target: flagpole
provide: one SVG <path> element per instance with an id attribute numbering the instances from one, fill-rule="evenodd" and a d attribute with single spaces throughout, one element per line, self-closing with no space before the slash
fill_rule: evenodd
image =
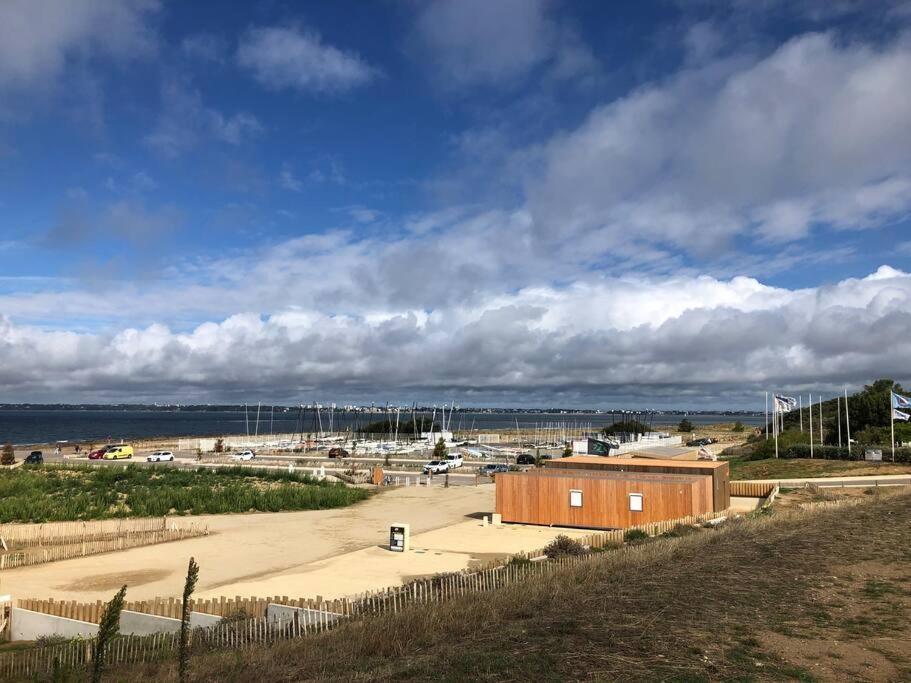
<path id="1" fill-rule="evenodd" d="M 766 390 L 765 395 L 765 437 L 768 441 L 769 433 L 768 435 L 769 419 L 769 410 L 768 393 Z"/>
<path id="2" fill-rule="evenodd" d="M 811 460 L 813 457 L 813 433 L 812 410 L 812 393 L 808 394 L 809 408 L 808 415 L 809 413 L 809 425 L 810 447 L 810 454 Z"/>
<path id="3" fill-rule="evenodd" d="M 844 388 L 845 404 L 846 408 L 845 409 L 847 445 L 849 458 L 851 454 L 851 440 L 850 429 L 849 412 L 849 408 L 847 390 L 846 385 Z"/>
<path id="4" fill-rule="evenodd" d="M 823 441 L 823 428 L 822 409 L 822 405 L 823 401 L 821 395 L 819 397 L 819 429 L 820 447 L 824 446 Z"/>
<path id="5" fill-rule="evenodd" d="M 803 429 L 802 408 L 802 395 L 798 395 L 799 409 L 800 431 L 802 433 L 803 433 Z"/>
<path id="6" fill-rule="evenodd" d="M 889 397 L 890 428 L 891 436 L 891 449 L 892 461 L 894 464 L 895 458 L 895 448 L 894 425 L 893 391 L 890 388 Z"/>
<path id="7" fill-rule="evenodd" d="M 841 416 L 841 412 L 840 408 L 841 400 L 840 396 L 836 395 L 837 407 L 837 413 L 838 435 L 838 444 L 840 449 L 842 446 L 842 439 Z"/>
<path id="8" fill-rule="evenodd" d="M 779 458 L 778 445 L 778 416 L 777 418 L 778 410 L 778 402 L 776 398 L 773 402 L 773 415 L 775 415 L 775 427 L 774 431 L 775 451 L 775 458 L 778 459 Z"/>

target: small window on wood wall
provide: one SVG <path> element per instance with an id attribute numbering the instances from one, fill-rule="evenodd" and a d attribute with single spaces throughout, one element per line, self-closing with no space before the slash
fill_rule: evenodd
<path id="1" fill-rule="evenodd" d="M 583 503 L 583 492 L 580 490 L 570 490 L 570 507 L 582 507 Z"/>
<path id="2" fill-rule="evenodd" d="M 643 494 L 639 493 L 630 493 L 629 496 L 629 511 L 639 512 L 643 511 Z"/>

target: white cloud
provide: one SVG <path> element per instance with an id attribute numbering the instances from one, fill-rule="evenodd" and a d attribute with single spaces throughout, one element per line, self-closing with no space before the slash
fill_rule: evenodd
<path id="1" fill-rule="evenodd" d="M 902 376 L 911 346 L 911 275 L 884 266 L 867 278 L 846 280 L 821 288 L 793 290 L 770 287 L 747 277 L 728 280 L 698 277 L 600 279 L 566 288 L 540 287 L 488 299 L 479 306 L 452 305 L 428 312 L 400 307 L 357 315 L 322 312 L 313 298 L 269 315 L 237 313 L 219 322 L 207 322 L 181 333 L 159 324 L 125 328 L 115 333 L 75 333 L 46 331 L 0 319 L 0 387 L 19 396 L 93 396 L 97 391 L 107 396 L 112 382 L 133 397 L 171 397 L 178 392 L 210 397 L 245 392 L 294 399 L 302 389 L 326 391 L 341 386 L 373 395 L 445 391 L 470 392 L 476 397 L 507 394 L 527 398 L 565 389 L 587 402 L 636 385 L 642 393 L 686 391 L 690 396 L 742 395 L 761 386 L 825 389 L 830 381 L 860 383 L 876 376 Z"/>
<path id="2" fill-rule="evenodd" d="M 240 43 L 237 54 L 238 64 L 252 72 L 254 78 L 263 85 L 274 90 L 293 89 L 309 92 L 326 93 L 344 92 L 367 83 L 377 75 L 377 70 L 368 64 L 358 55 L 323 43 L 321 37 L 314 32 L 284 27 L 260 27 L 249 30 Z"/>
<path id="3" fill-rule="evenodd" d="M 147 21 L 160 9 L 158 0 L 69 0 L 62 2 L 55 0 L 4 0 L 0 5 L 0 85 L 27 88 L 41 87 L 57 78 L 71 58 L 84 58 L 96 54 L 122 60 L 148 55 L 156 49 L 156 38 Z"/>
<path id="4" fill-rule="evenodd" d="M 237 145 L 261 133 L 264 129 L 256 117 L 246 112 L 239 112 L 229 116 L 204 104 L 200 92 L 186 83 L 176 80 L 166 80 L 162 87 L 162 111 L 155 129 L 145 139 L 146 144 L 164 157 L 175 158 L 197 145 L 203 139 L 210 137 L 229 144 Z"/>
<path id="5" fill-rule="evenodd" d="M 226 49 L 226 43 L 224 39 L 219 36 L 208 33 L 198 33 L 186 37 L 181 41 L 180 46 L 181 52 L 190 59 L 194 59 L 203 62 L 223 62 Z"/>
<path id="6" fill-rule="evenodd" d="M 559 79 L 575 78 L 597 70 L 597 64 L 590 50 L 569 27 L 562 25 L 551 16 L 554 3 L 549 0 L 434 0 L 425 4 L 416 18 L 416 36 L 421 49 L 428 54 L 437 71 L 439 85 L 444 89 L 480 85 L 502 85 L 519 82 L 533 69 L 549 64 L 549 76 Z"/>
<path id="7" fill-rule="evenodd" d="M 296 176 L 291 168 L 287 164 L 282 167 L 279 176 L 279 185 L 284 189 L 298 193 L 303 191 L 303 182 Z"/>
<path id="8" fill-rule="evenodd" d="M 742 235 L 776 242 L 803 238 L 818 224 L 847 229 L 872 228 L 907 213 L 911 204 L 911 90 L 906 86 L 911 67 L 911 40 L 904 37 L 879 50 L 862 44 L 839 44 L 831 34 L 810 34 L 792 40 L 766 57 L 758 60 L 732 59 L 687 69 L 665 83 L 649 85 L 592 112 L 584 124 L 537 149 L 537 166 L 544 170 L 525 175 L 525 193 L 538 236 L 553 243 L 583 240 L 601 252 L 632 242 L 672 246 L 703 254 L 723 248 L 727 239 Z"/>

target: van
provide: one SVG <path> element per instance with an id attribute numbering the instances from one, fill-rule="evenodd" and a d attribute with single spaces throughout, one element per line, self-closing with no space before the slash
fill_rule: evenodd
<path id="1" fill-rule="evenodd" d="M 103 455 L 103 459 L 107 459 L 111 460 L 118 459 L 129 459 L 133 457 L 134 451 L 131 445 L 120 444 L 122 445 L 114 445 L 107 449 Z"/>

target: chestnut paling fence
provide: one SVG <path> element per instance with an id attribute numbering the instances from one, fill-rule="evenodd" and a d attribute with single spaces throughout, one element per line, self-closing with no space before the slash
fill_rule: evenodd
<path id="1" fill-rule="evenodd" d="M 352 619 L 399 612 L 412 605 L 438 603 L 469 594 L 490 591 L 587 562 L 598 562 L 604 555 L 592 553 L 546 561 L 496 563 L 482 569 L 421 579 L 404 585 L 366 593 L 355 597 L 330 600 L 301 598 L 292 600 L 286 596 L 258 598 L 226 597 L 193 601 L 192 610 L 225 617 L 217 626 L 192 631 L 193 649 L 222 648 L 240 648 L 322 633 Z M 57 668 L 77 668 L 91 664 L 93 656 L 94 638 L 20 651 L 0 654 L 0 678 L 26 677 L 45 674 Z M 137 663 L 176 656 L 179 635 L 175 633 L 160 633 L 152 636 L 122 636 L 113 641 L 106 657 L 110 665 Z M 18 607 L 98 623 L 104 604 L 46 600 L 20 600 Z M 175 618 L 180 618 L 180 603 L 172 598 L 126 603 L 125 609 Z M 710 513 L 635 527 L 650 535 L 662 534 L 678 526 L 703 523 L 725 517 L 725 513 Z M 622 542 L 627 529 L 592 533 L 578 540 L 593 548 L 601 548 Z M 542 549 L 525 556 L 543 560 Z M 283 607 L 276 616 L 269 608 L 270 604 Z M 637 551 L 634 545 L 623 550 Z"/>
<path id="2" fill-rule="evenodd" d="M 40 524 L 0 524 L 0 570 L 9 569 L 107 552 L 201 536 L 208 534 L 208 527 L 202 524 L 178 521 L 172 518 L 159 517 L 151 518 L 105 520 L 86 522 L 56 522 Z"/>

